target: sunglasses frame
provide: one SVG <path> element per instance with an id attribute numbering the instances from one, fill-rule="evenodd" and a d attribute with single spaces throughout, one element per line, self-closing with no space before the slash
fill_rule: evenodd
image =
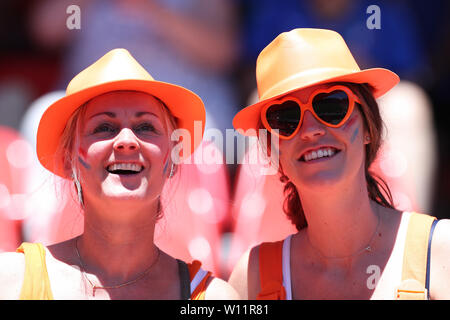
<path id="1" fill-rule="evenodd" d="M 352 113 L 354 108 L 355 102 L 361 104 L 360 100 L 356 94 L 348 87 L 341 85 L 335 85 L 328 88 L 319 88 L 311 93 L 306 104 L 303 103 L 298 99 L 289 95 L 285 96 L 280 99 L 274 100 L 264 106 L 261 112 L 261 120 L 265 128 L 273 134 L 277 135 L 279 138 L 287 140 L 292 139 L 298 132 L 302 124 L 305 113 L 308 109 L 320 123 L 332 128 L 337 128 L 343 125 L 348 119 Z M 349 106 L 346 114 L 342 120 L 339 123 L 335 125 L 328 123 L 320 118 L 315 112 L 312 105 L 313 100 L 318 94 L 334 92 L 332 91 L 343 91 L 348 95 Z M 278 130 L 271 128 L 267 120 L 267 110 L 272 106 L 281 104 L 287 101 L 295 101 L 300 109 L 300 118 L 297 127 L 291 135 L 285 136 L 278 133 Z"/>

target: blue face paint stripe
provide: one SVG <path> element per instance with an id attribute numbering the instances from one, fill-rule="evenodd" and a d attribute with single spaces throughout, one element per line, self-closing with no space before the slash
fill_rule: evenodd
<path id="1" fill-rule="evenodd" d="M 90 169 L 91 169 L 90 165 L 88 165 L 79 155 L 78 158 L 79 161 L 83 166 L 84 167 L 89 170 Z"/>
<path id="2" fill-rule="evenodd" d="M 359 130 L 359 127 L 357 127 L 353 133 L 351 137 L 351 143 L 353 143 L 355 139 L 358 134 Z"/>
<path id="3" fill-rule="evenodd" d="M 167 170 L 169 161 L 166 161 L 163 169 L 163 173 L 165 174 Z"/>

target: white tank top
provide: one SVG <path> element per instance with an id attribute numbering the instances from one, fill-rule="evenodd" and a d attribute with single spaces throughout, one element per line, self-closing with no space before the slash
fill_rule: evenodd
<path id="1" fill-rule="evenodd" d="M 385 267 L 385 270 L 389 268 L 391 273 L 395 273 L 395 278 L 398 279 L 398 284 L 401 281 L 403 256 L 409 219 L 411 214 L 410 212 L 403 212 L 395 243 L 390 257 Z M 291 274 L 290 261 L 290 248 L 292 235 L 290 235 L 284 239 L 282 251 L 282 263 L 283 283 L 286 293 L 286 300 L 292 300 Z M 378 299 L 376 291 L 372 297 L 374 299 Z M 383 276 L 382 274 L 378 282 L 383 281 Z"/>

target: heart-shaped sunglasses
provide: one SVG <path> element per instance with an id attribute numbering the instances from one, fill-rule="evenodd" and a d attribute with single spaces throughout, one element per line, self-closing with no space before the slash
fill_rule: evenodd
<path id="1" fill-rule="evenodd" d="M 297 98 L 289 96 L 271 102 L 263 107 L 261 114 L 261 120 L 266 129 L 272 133 L 277 135 L 282 139 L 290 139 L 294 137 L 300 129 L 306 110 L 310 111 L 319 122 L 333 128 L 341 127 L 350 116 L 354 108 L 355 103 L 361 103 L 358 97 L 347 87 L 340 85 L 336 85 L 325 89 L 320 88 L 314 91 L 310 96 L 306 104 L 301 103 Z"/>

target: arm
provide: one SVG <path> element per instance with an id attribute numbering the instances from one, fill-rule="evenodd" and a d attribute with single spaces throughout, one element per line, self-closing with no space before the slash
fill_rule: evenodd
<path id="1" fill-rule="evenodd" d="M 228 281 L 229 284 L 234 287 L 239 294 L 242 299 L 249 300 L 255 300 L 260 290 L 259 271 L 259 262 L 258 247 L 254 247 L 246 252 L 240 259 L 237 263 L 232 272 Z"/>
<path id="2" fill-rule="evenodd" d="M 430 298 L 434 300 L 446 300 L 450 299 L 450 220 L 445 219 L 439 221 L 435 228 L 432 240 L 430 270 Z"/>
<path id="3" fill-rule="evenodd" d="M 25 267 L 25 262 L 24 255 L 20 253 L 10 252 L 0 253 L 0 300 L 15 300 L 19 299 L 23 281 L 24 277 Z"/>

